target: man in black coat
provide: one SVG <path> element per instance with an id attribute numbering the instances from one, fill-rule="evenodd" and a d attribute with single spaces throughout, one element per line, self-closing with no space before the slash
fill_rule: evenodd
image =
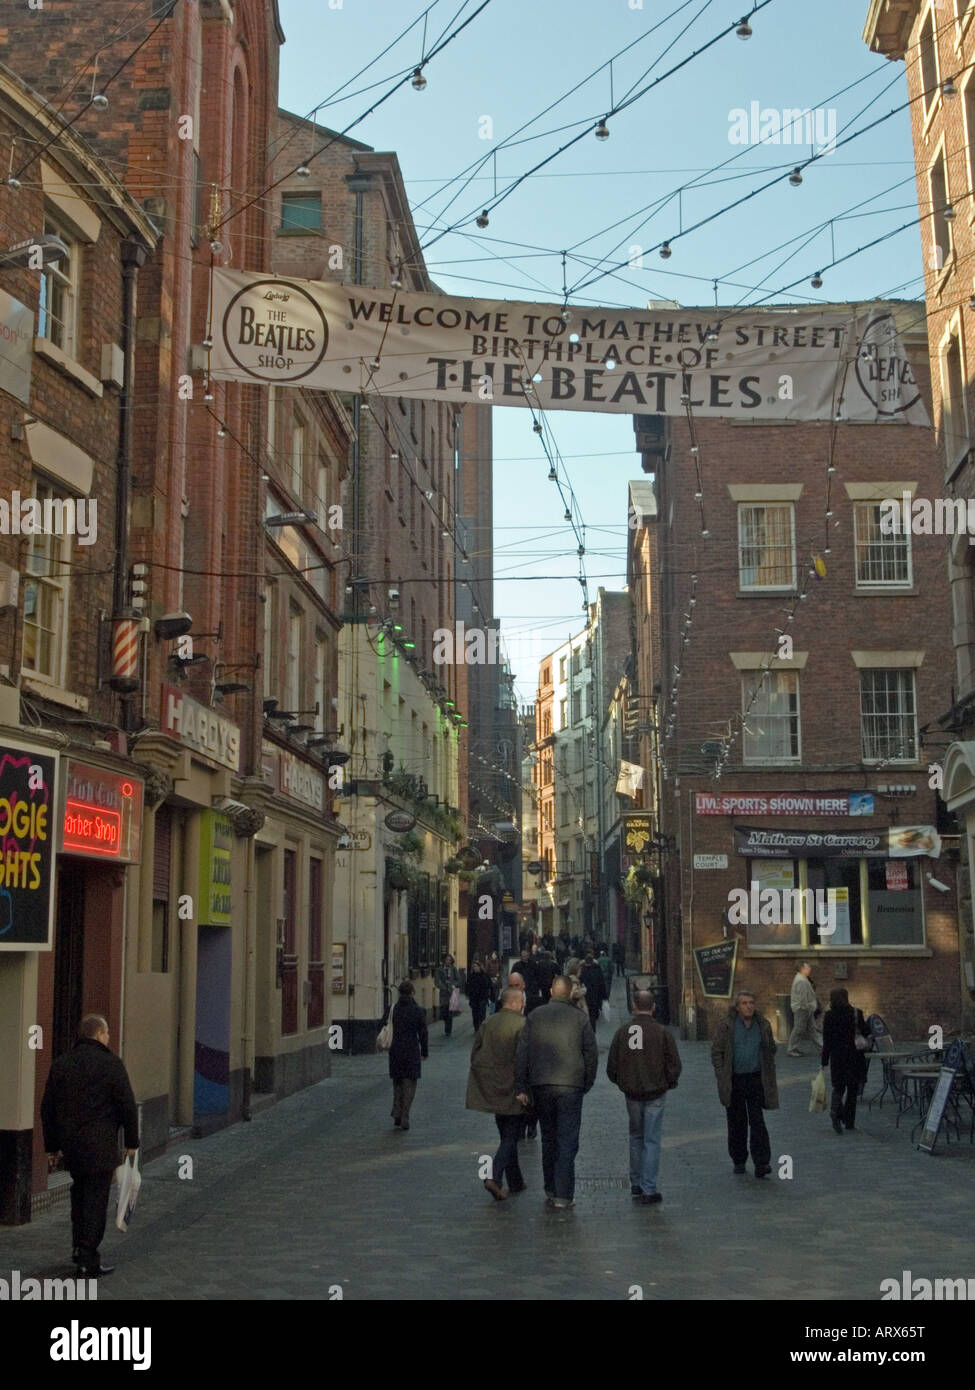
<path id="1" fill-rule="evenodd" d="M 604 975 L 602 969 L 594 959 L 593 954 L 589 951 L 580 970 L 580 982 L 586 989 L 586 1002 L 592 1027 L 594 1031 L 600 1017 L 601 1005 L 607 994 Z"/>
<path id="2" fill-rule="evenodd" d="M 536 979 L 539 995 L 539 1004 L 548 1003 L 552 984 L 560 972 L 549 951 L 545 950 L 537 954 L 534 962 Z"/>
<path id="3" fill-rule="evenodd" d="M 114 1172 L 119 1163 L 118 1129 L 124 1127 L 125 1157 L 135 1156 L 139 1146 L 138 1111 L 124 1063 L 109 1048 L 108 1022 L 101 1016 L 88 1015 L 81 1020 L 78 1039 L 72 1051 L 57 1059 L 51 1068 L 41 1105 L 45 1147 L 52 1170 L 61 1152 L 72 1178 L 71 1213 L 75 1263 L 81 1277 L 98 1277 L 112 1272 L 100 1263 L 99 1248 L 105 1230 L 109 1195 Z"/>
<path id="4" fill-rule="evenodd" d="M 392 1007 L 393 1040 L 389 1050 L 389 1074 L 393 1084 L 393 1107 L 391 1113 L 395 1126 L 403 1131 L 410 1130 L 409 1115 L 421 1074 L 421 1061 L 428 1058 L 428 1034 L 425 1011 L 415 1002 L 412 981 L 405 980 L 398 987 L 398 1000 Z"/>
<path id="5" fill-rule="evenodd" d="M 543 1000 L 541 996 L 535 958 L 529 947 L 524 947 L 521 951 L 519 961 L 515 963 L 512 969 L 520 975 L 524 982 L 526 998 L 525 1009 L 526 1015 L 547 1000 Z"/>

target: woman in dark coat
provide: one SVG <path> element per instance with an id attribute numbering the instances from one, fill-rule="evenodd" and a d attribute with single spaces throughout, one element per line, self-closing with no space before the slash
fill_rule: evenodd
<path id="1" fill-rule="evenodd" d="M 494 989 L 490 978 L 483 968 L 479 959 L 475 958 L 472 962 L 467 981 L 467 994 L 471 1008 L 474 1032 L 477 1032 L 484 1020 L 488 1005 L 494 999 Z"/>
<path id="2" fill-rule="evenodd" d="M 459 971 L 455 964 L 453 956 L 448 953 L 443 956 L 442 962 L 435 974 L 435 985 L 439 993 L 440 1007 L 440 1015 L 444 1022 L 444 1037 L 451 1036 L 453 1017 L 450 1011 L 450 999 L 454 989 L 459 987 L 460 981 Z"/>
<path id="3" fill-rule="evenodd" d="M 857 1099 L 865 1078 L 867 1065 L 865 1056 L 856 1048 L 855 1038 L 858 1031 L 863 1038 L 870 1036 L 861 1012 L 850 1005 L 846 988 L 834 988 L 830 995 L 830 1008 L 824 1016 L 821 1061 L 823 1068 L 830 1065 L 831 1089 L 830 1112 L 834 1131 L 838 1134 L 854 1129 Z"/>
<path id="4" fill-rule="evenodd" d="M 421 1073 L 421 1059 L 428 1058 L 428 1037 L 425 1013 L 414 1000 L 414 985 L 408 980 L 398 985 L 399 999 L 392 1007 L 393 1040 L 389 1050 L 389 1074 L 393 1082 L 393 1108 L 391 1114 L 395 1125 L 405 1131 L 410 1129 L 409 1114 Z"/>

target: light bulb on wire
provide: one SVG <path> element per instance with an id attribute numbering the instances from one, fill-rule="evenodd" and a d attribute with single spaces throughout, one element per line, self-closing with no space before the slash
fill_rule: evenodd
<path id="1" fill-rule="evenodd" d="M 746 18 L 743 17 L 735 30 L 737 37 L 741 40 L 745 41 L 752 37 L 753 31 Z"/>
<path id="2" fill-rule="evenodd" d="M 476 226 L 481 229 L 487 228 L 489 224 L 489 218 L 488 211 L 485 209 L 476 219 Z"/>
<path id="3" fill-rule="evenodd" d="M 604 141 L 609 138 L 610 132 L 605 120 L 601 119 L 596 126 L 594 131 L 595 137 L 599 140 Z"/>
<path id="4" fill-rule="evenodd" d="M 423 91 L 427 85 L 427 80 L 423 74 L 420 67 L 416 67 L 412 73 L 411 84 L 415 91 Z"/>

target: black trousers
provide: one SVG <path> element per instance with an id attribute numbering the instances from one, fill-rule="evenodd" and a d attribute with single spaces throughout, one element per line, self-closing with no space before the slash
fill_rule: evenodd
<path id="1" fill-rule="evenodd" d="M 764 1096 L 760 1072 L 748 1074 L 733 1074 L 731 1103 L 727 1109 L 728 1139 L 728 1152 L 735 1165 L 745 1164 L 750 1149 L 752 1160 L 756 1167 L 769 1166 L 771 1158 L 771 1147 L 770 1138 L 764 1121 L 762 1104 Z"/>
<path id="2" fill-rule="evenodd" d="M 838 1084 L 834 1080 L 832 1085 L 830 1111 L 832 1119 L 840 1121 L 848 1128 L 854 1128 L 859 1088 L 859 1079 L 849 1078 Z"/>
<path id="3" fill-rule="evenodd" d="M 601 1005 L 596 1005 L 595 1007 L 587 1006 L 591 1027 L 595 1033 L 597 1024 L 601 1016 Z"/>
<path id="4" fill-rule="evenodd" d="M 92 1173 L 71 1170 L 72 1184 L 70 1196 L 73 1246 L 77 1249 L 79 1262 L 87 1268 L 99 1265 L 98 1250 L 105 1233 L 108 1204 L 114 1170 Z"/>
<path id="5" fill-rule="evenodd" d="M 500 1138 L 500 1145 L 493 1159 L 493 1181 L 500 1183 L 506 1178 L 510 1191 L 521 1190 L 525 1185 L 518 1158 L 518 1143 L 524 1123 L 523 1114 L 509 1115 L 496 1114 L 495 1118 Z"/>
<path id="6" fill-rule="evenodd" d="M 486 1014 L 487 1004 L 486 1000 L 471 1002 L 472 1021 L 475 1034 L 483 1022 Z"/>

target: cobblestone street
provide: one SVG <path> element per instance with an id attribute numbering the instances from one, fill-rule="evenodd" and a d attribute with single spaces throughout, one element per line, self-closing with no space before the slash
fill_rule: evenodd
<path id="1" fill-rule="evenodd" d="M 585 1103 L 575 1209 L 557 1214 L 543 1205 L 539 1140 L 521 1145 L 528 1190 L 504 1203 L 493 1203 L 477 1179 L 478 1156 L 493 1151 L 497 1135 L 492 1119 L 463 1109 L 471 1037 L 470 1016 L 465 1013 L 448 1041 L 435 1024 L 408 1135 L 391 1126 L 385 1056 L 336 1057 L 333 1078 L 210 1138 L 186 1143 L 148 1166 L 135 1219 L 126 1236 L 110 1229 L 102 1253 L 117 1271 L 99 1287 L 99 1299 L 324 1299 L 340 1284 L 344 1299 L 626 1299 L 638 1284 L 645 1299 L 879 1299 L 879 1281 L 909 1268 L 916 1277 L 975 1275 L 971 1237 L 975 1151 L 964 1141 L 931 1157 L 913 1150 L 905 1123 L 897 1130 L 892 1107 L 860 1108 L 857 1132 L 836 1137 L 826 1116 L 807 1113 L 813 1060 L 778 1056 L 782 1109 L 769 1116 L 776 1170 L 767 1182 L 733 1175 L 726 1153 L 724 1115 L 717 1101 L 707 1043 L 681 1043 L 684 1075 L 667 1102 L 659 1207 L 635 1207 L 628 1192 L 625 1106 L 604 1072 L 611 1027 L 600 1024 L 600 1075 Z M 24 1227 L 0 1229 L 0 1272 L 62 1274 L 70 1240 L 66 1205 Z M 192 1181 L 176 1176 L 182 1152 L 195 1160 Z M 792 1156 L 794 1178 L 776 1178 L 780 1155 Z M 615 982 L 614 1019 L 625 1002 L 621 981 Z"/>

